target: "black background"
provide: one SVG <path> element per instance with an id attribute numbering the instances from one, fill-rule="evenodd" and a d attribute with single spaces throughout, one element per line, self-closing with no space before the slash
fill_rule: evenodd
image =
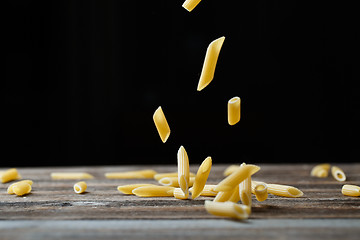
<path id="1" fill-rule="evenodd" d="M 2 121 L 1 166 L 136 164 L 176 164 L 176 153 L 181 144 L 187 151 L 191 163 L 199 163 L 211 155 L 214 163 L 271 162 L 354 162 L 359 160 L 359 89 L 359 28 L 357 7 L 343 3 L 291 1 L 234 1 L 204 0 L 190 13 L 181 7 L 183 0 L 135 1 L 36 1 L 15 0 L 2 2 L 2 55 L 5 60 L 5 69 L 1 83 Z M 213 82 L 200 93 L 196 89 L 207 46 L 211 41 L 222 36 L 226 38 L 220 54 Z M 172 131 L 165 145 L 160 140 L 152 119 L 153 113 L 158 106 L 162 106 Z M 227 100 L 238 95 L 242 100 L 242 119 L 236 126 L 227 125 Z"/>

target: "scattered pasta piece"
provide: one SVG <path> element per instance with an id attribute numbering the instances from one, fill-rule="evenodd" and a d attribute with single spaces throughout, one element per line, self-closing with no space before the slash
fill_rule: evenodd
<path id="1" fill-rule="evenodd" d="M 190 12 L 198 5 L 201 0 L 187 0 L 183 3 L 182 7 L 183 7 Z"/>
<path id="2" fill-rule="evenodd" d="M 108 179 L 149 179 L 153 178 L 156 173 L 157 175 L 157 172 L 153 170 L 149 169 L 145 169 L 147 170 L 131 171 L 123 172 L 119 172 L 105 173 L 105 177 Z"/>
<path id="3" fill-rule="evenodd" d="M 225 169 L 223 174 L 224 176 L 228 176 L 238 169 L 240 166 L 238 165 L 231 165 Z"/>
<path id="4" fill-rule="evenodd" d="M 175 188 L 173 194 L 175 198 L 185 200 L 186 198 L 187 200 L 189 196 L 189 192 L 186 193 L 188 194 L 184 194 L 184 193 L 181 188 Z"/>
<path id="5" fill-rule="evenodd" d="M 1 182 L 4 183 L 5 183 L 16 180 L 21 179 L 21 175 L 18 172 L 16 168 L 12 168 L 7 170 L 1 174 Z"/>
<path id="6" fill-rule="evenodd" d="M 233 196 L 234 192 L 238 191 L 237 192 L 237 193 L 239 196 L 238 185 L 236 190 L 236 188 L 232 189 L 234 190 L 223 192 L 221 191 L 217 193 L 217 194 L 213 201 L 216 202 L 224 202 L 229 201 L 229 199 Z"/>
<path id="7" fill-rule="evenodd" d="M 342 169 L 338 168 L 340 167 L 333 166 L 332 168 L 331 166 L 331 171 L 332 175 L 337 181 L 341 181 L 341 182 L 346 180 L 346 176 Z"/>
<path id="8" fill-rule="evenodd" d="M 163 177 L 165 178 L 161 178 L 158 182 L 162 185 L 165 186 L 180 187 L 179 180 L 178 182 L 178 177 Z M 195 177 L 190 177 L 189 180 L 189 187 L 193 186 L 195 179 Z"/>
<path id="9" fill-rule="evenodd" d="M 355 185 L 344 185 L 342 188 L 342 194 L 346 196 L 351 196 L 356 197 L 360 196 L 360 187 Z"/>
<path id="10" fill-rule="evenodd" d="M 144 186 L 136 188 L 133 190 L 132 191 L 133 194 L 140 197 L 166 197 L 173 196 L 174 194 L 174 187 L 159 186 L 153 185 L 155 186 Z"/>
<path id="11" fill-rule="evenodd" d="M 189 177 L 190 173 L 189 168 L 189 161 L 187 153 L 184 147 L 182 146 L 181 146 L 178 151 L 177 155 L 178 165 L 178 180 L 180 187 L 183 191 L 185 195 L 188 194 L 189 182 Z"/>
<path id="12" fill-rule="evenodd" d="M 132 191 L 133 190 L 136 188 L 144 186 L 156 186 L 152 184 L 131 184 L 129 185 L 125 185 L 119 186 L 118 185 L 117 190 L 125 194 L 133 194 Z"/>
<path id="13" fill-rule="evenodd" d="M 240 195 L 240 199 L 242 203 L 243 204 L 251 207 L 252 203 L 251 186 L 251 177 L 249 177 L 247 178 L 239 184 L 239 189 L 240 189 L 239 193 Z"/>
<path id="14" fill-rule="evenodd" d="M 32 188 L 30 184 L 26 182 L 20 182 L 16 184 L 15 184 L 12 189 L 15 194 L 19 196 L 22 196 L 30 193 Z"/>
<path id="15" fill-rule="evenodd" d="M 197 91 L 200 91 L 206 87 L 213 79 L 216 66 L 219 54 L 222 46 L 225 39 L 225 37 L 221 37 L 211 42 L 208 47 L 207 50 L 202 70 L 199 82 L 198 83 Z"/>
<path id="16" fill-rule="evenodd" d="M 196 175 L 194 185 L 193 183 L 192 199 L 194 199 L 198 197 L 201 193 L 204 188 L 210 172 L 212 164 L 212 160 L 211 157 L 207 157 L 202 163 L 199 168 Z"/>
<path id="17" fill-rule="evenodd" d="M 86 182 L 83 181 L 75 183 L 73 187 L 75 192 L 76 193 L 80 194 L 85 192 L 87 188 L 87 186 Z"/>
<path id="18" fill-rule="evenodd" d="M 207 212 L 213 215 L 238 219 L 243 220 L 243 219 L 247 219 L 249 216 L 249 207 L 245 205 L 233 203 L 234 202 L 215 202 L 207 200 L 205 202 L 205 208 Z"/>
<path id="19" fill-rule="evenodd" d="M 170 128 L 164 114 L 162 109 L 160 105 L 156 110 L 153 115 L 153 120 L 157 129 L 159 135 L 163 143 L 165 143 L 170 135 Z"/>
<path id="20" fill-rule="evenodd" d="M 292 186 L 276 184 L 266 184 L 267 186 L 268 193 L 279 196 L 294 198 L 300 197 L 303 196 L 303 192 L 300 190 Z M 254 189 L 256 185 L 257 185 L 264 182 L 252 181 L 252 188 Z"/>
<path id="21" fill-rule="evenodd" d="M 33 181 L 29 180 L 23 180 L 12 184 L 8 187 L 7 192 L 9 194 L 15 194 L 13 190 L 13 187 L 17 184 L 25 182 L 26 183 L 30 185 L 30 187 L 33 183 Z"/>
<path id="22" fill-rule="evenodd" d="M 168 177 L 176 177 L 177 179 L 178 175 L 178 172 L 173 172 L 171 173 L 158 173 L 154 175 L 154 179 L 158 181 L 163 178 Z M 192 177 L 194 177 L 197 176 L 193 173 L 191 171 L 189 176 Z"/>
<path id="23" fill-rule="evenodd" d="M 232 97 L 228 102 L 228 121 L 229 125 L 234 125 L 240 121 L 241 113 L 241 99 L 238 97 Z"/>
<path id="24" fill-rule="evenodd" d="M 330 169 L 330 164 L 328 164 L 324 163 L 326 164 L 321 164 L 317 165 L 314 167 L 313 168 L 310 174 L 312 176 L 320 178 L 326 178 L 328 175 L 328 173 Z"/>
<path id="25" fill-rule="evenodd" d="M 265 201 L 267 199 L 268 195 L 267 185 L 264 183 L 259 183 L 255 185 L 254 186 L 254 193 L 256 197 L 257 200 L 261 202 L 261 201 Z"/>
<path id="26" fill-rule="evenodd" d="M 95 178 L 91 175 L 87 173 L 81 172 L 54 172 L 52 173 L 51 174 L 51 178 L 54 180 L 75 180 L 88 179 L 92 179 Z"/>
<path id="27" fill-rule="evenodd" d="M 201 193 L 200 192 L 200 196 L 216 197 L 215 196 L 219 193 L 216 191 L 214 191 L 214 188 L 218 185 L 205 185 Z M 190 188 L 189 190 L 192 194 L 193 189 L 194 188 Z"/>
<path id="28" fill-rule="evenodd" d="M 234 172 L 219 183 L 215 189 L 217 191 L 229 191 L 233 189 L 239 184 L 247 178 L 254 174 L 261 169 L 260 168 L 260 167 L 255 165 L 247 164 L 248 165 L 243 165 L 241 166 Z"/>
<path id="29" fill-rule="evenodd" d="M 240 184 L 236 186 L 232 194 L 228 200 L 229 201 L 236 203 L 237 203 L 241 200 L 240 197 Z"/>

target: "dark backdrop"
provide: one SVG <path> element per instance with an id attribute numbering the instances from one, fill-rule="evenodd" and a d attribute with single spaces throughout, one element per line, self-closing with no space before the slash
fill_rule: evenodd
<path id="1" fill-rule="evenodd" d="M 302 1 L 272 1 L 268 0 L 238 1 L 203 0 L 191 14 L 181 7 L 183 0 L 135 1 L 44 1 L 14 0 L 2 2 L 2 55 L 6 62 L 1 83 L 2 112 L 1 166 L 123 164 L 176 164 L 176 151 L 183 144 L 192 163 L 199 163 L 210 154 L 214 163 L 269 162 L 350 162 L 359 160 L 359 88 L 355 83 L 359 81 L 359 31 L 357 7 L 338 2 L 310 3 Z M 196 89 L 207 46 L 213 40 L 222 36 L 226 37 L 218 62 L 213 82 L 200 93 Z M 152 119 L 153 112 L 161 104 L 172 131 L 166 144 L 161 142 Z M 239 124 L 232 126 L 227 125 L 227 101 L 235 95 L 242 98 L 242 118 Z"/>

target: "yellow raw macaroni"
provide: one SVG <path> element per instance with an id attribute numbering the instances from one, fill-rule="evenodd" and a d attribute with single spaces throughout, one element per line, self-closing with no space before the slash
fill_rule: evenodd
<path id="1" fill-rule="evenodd" d="M 233 196 L 234 192 L 238 191 L 237 192 L 239 195 L 239 192 L 237 188 L 236 190 L 236 186 L 233 190 L 224 192 L 221 191 L 217 193 L 217 194 L 213 201 L 216 202 L 224 202 L 229 201 L 229 199 Z"/>
<path id="2" fill-rule="evenodd" d="M 144 186 L 156 186 L 152 184 L 131 184 L 129 185 L 125 185 L 119 186 L 118 185 L 117 190 L 125 194 L 133 194 L 132 191 L 133 190 L 136 188 Z"/>
<path id="3" fill-rule="evenodd" d="M 163 178 L 168 177 L 174 177 L 178 178 L 178 172 L 174 172 L 170 173 L 159 173 L 154 175 L 154 179 L 158 181 Z M 195 174 L 193 173 L 191 171 L 189 176 L 191 177 L 195 177 Z"/>
<path id="4" fill-rule="evenodd" d="M 268 193 L 279 196 L 295 198 L 303 196 L 303 192 L 300 190 L 292 186 L 276 184 L 266 184 L 267 186 Z M 256 185 L 257 185 L 263 182 L 252 181 L 252 188 L 254 189 Z"/>
<path id="5" fill-rule="evenodd" d="M 243 219 L 247 219 L 249 216 L 249 207 L 245 205 L 233 203 L 234 202 L 218 202 L 208 201 L 209 200 L 205 201 L 205 208 L 207 212 L 213 215 L 238 219 L 242 220 Z"/>
<path id="6" fill-rule="evenodd" d="M 247 164 L 248 165 L 243 165 L 241 166 L 234 172 L 219 183 L 215 189 L 217 191 L 229 191 L 233 189 L 239 184 L 247 178 L 254 174 L 255 173 L 260 170 L 260 167 L 259 167 L 255 165 Z"/>
<path id="7" fill-rule="evenodd" d="M 22 196 L 30 193 L 31 191 L 31 185 L 27 182 L 20 182 L 16 184 L 15 184 L 12 189 L 15 194 L 19 196 Z"/>
<path id="8" fill-rule="evenodd" d="M 219 192 L 212 190 L 217 186 L 215 185 L 205 185 L 200 195 L 201 196 L 215 197 L 218 193 Z M 191 188 L 189 190 L 192 194 L 193 189 Z"/>
<path id="9" fill-rule="evenodd" d="M 340 167 L 333 166 L 331 169 L 332 176 L 338 181 L 342 181 L 341 182 L 346 180 L 346 176 L 342 169 L 338 168 Z"/>
<path id="10" fill-rule="evenodd" d="M 228 200 L 229 201 L 236 203 L 240 201 L 240 190 L 239 186 L 241 185 L 239 185 L 236 187 L 235 188 L 232 194 Z"/>
<path id="11" fill-rule="evenodd" d="M 158 181 L 161 185 L 165 186 L 180 187 L 180 185 L 178 181 L 178 177 L 165 177 L 163 178 Z M 189 180 L 189 187 L 193 186 L 195 179 L 195 177 L 190 177 Z"/>
<path id="12" fill-rule="evenodd" d="M 229 125 L 234 125 L 240 121 L 241 113 L 241 99 L 238 97 L 232 97 L 228 102 L 228 121 Z"/>
<path id="13" fill-rule="evenodd" d="M 189 196 L 189 192 L 186 194 L 185 195 L 181 188 L 175 188 L 173 193 L 175 198 L 185 200 L 186 198 L 187 200 Z"/>
<path id="14" fill-rule="evenodd" d="M 182 7 L 183 7 L 190 12 L 198 5 L 201 0 L 187 0 L 183 3 Z"/>
<path id="15" fill-rule="evenodd" d="M 133 171 L 121 172 L 105 173 L 105 177 L 109 179 L 149 179 L 153 178 L 156 173 L 157 175 L 157 172 L 153 170 L 149 169 L 147 169 L 145 170 Z"/>
<path id="16" fill-rule="evenodd" d="M 202 163 L 199 168 L 197 172 L 197 173 L 194 184 L 193 183 L 192 199 L 194 199 L 198 197 L 201 193 L 204 188 L 210 172 L 212 164 L 212 160 L 211 157 L 207 157 Z"/>
<path id="17" fill-rule="evenodd" d="M 258 184 L 254 185 L 254 193 L 256 197 L 257 200 L 260 201 L 265 201 L 267 199 L 268 195 L 267 185 L 264 183 L 256 183 Z"/>
<path id="18" fill-rule="evenodd" d="M 73 187 L 75 192 L 76 193 L 80 194 L 85 192 L 87 188 L 87 186 L 86 182 L 83 181 L 75 183 Z"/>
<path id="19" fill-rule="evenodd" d="M 159 106 L 153 115 L 153 120 L 157 129 L 159 135 L 163 143 L 165 143 L 167 140 L 170 134 L 170 128 L 164 114 L 162 109 L 161 106 Z"/>
<path id="20" fill-rule="evenodd" d="M 185 195 L 188 194 L 189 182 L 189 177 L 190 173 L 189 168 L 189 161 L 187 153 L 185 150 L 186 149 L 182 146 L 181 146 L 178 151 L 177 155 L 178 165 L 178 180 L 180 187 L 183 191 Z"/>
<path id="21" fill-rule="evenodd" d="M 342 193 L 343 195 L 356 197 L 360 196 L 360 187 L 355 185 L 344 185 L 342 188 Z"/>
<path id="22" fill-rule="evenodd" d="M 251 177 L 249 177 L 244 180 L 244 181 L 239 184 L 240 193 L 240 197 L 242 204 L 246 205 L 251 206 L 252 202 L 251 189 Z"/>
<path id="23" fill-rule="evenodd" d="M 1 174 L 1 182 L 4 183 L 5 183 L 16 180 L 21 179 L 21 175 L 18 172 L 16 168 L 12 168 L 7 170 Z"/>
<path id="24" fill-rule="evenodd" d="M 134 194 L 140 197 L 166 197 L 173 196 L 174 194 L 174 187 L 159 186 L 155 186 L 144 186 L 136 188 L 131 192 Z"/>
<path id="25" fill-rule="evenodd" d="M 200 91 L 206 87 L 213 79 L 216 66 L 219 54 L 222 46 L 225 39 L 225 37 L 220 37 L 209 44 L 206 54 L 201 74 L 200 79 L 198 83 L 197 91 Z"/>
<path id="26" fill-rule="evenodd" d="M 314 166 L 310 174 L 312 176 L 320 178 L 324 178 L 328 176 L 328 173 L 330 169 L 330 164 L 321 164 Z"/>
<path id="27" fill-rule="evenodd" d="M 29 184 L 31 186 L 33 183 L 33 181 L 29 180 L 23 180 L 12 184 L 8 187 L 7 192 L 9 194 L 15 194 L 13 190 L 13 188 L 16 184 L 23 183 L 23 182 Z"/>
<path id="28" fill-rule="evenodd" d="M 93 176 L 87 173 L 81 172 L 54 172 L 52 173 L 51 174 L 51 178 L 54 180 L 77 180 L 86 179 L 90 179 L 94 178 Z"/>
<path id="29" fill-rule="evenodd" d="M 225 169 L 223 174 L 224 176 L 228 176 L 238 169 L 240 166 L 238 165 L 231 165 Z"/>

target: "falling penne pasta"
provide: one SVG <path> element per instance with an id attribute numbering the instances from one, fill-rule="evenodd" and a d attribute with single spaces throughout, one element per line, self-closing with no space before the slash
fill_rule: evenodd
<path id="1" fill-rule="evenodd" d="M 93 176 L 87 173 L 81 172 L 54 172 L 52 173 L 51 174 L 51 178 L 54 180 L 77 180 L 86 179 L 90 179 L 94 178 Z"/>
<path id="2" fill-rule="evenodd" d="M 189 192 L 187 192 L 187 194 L 184 193 L 181 188 L 175 188 L 173 194 L 175 198 L 185 200 L 186 198 L 187 200 L 189 196 Z"/>
<path id="3" fill-rule="evenodd" d="M 80 194 L 85 192 L 87 188 L 87 186 L 86 182 L 82 181 L 80 182 L 78 182 L 74 184 L 73 188 L 75 192 L 76 193 Z"/>
<path id="4" fill-rule="evenodd" d="M 224 176 L 228 176 L 238 169 L 240 166 L 238 165 L 231 165 L 225 169 L 223 174 Z"/>
<path id="5" fill-rule="evenodd" d="M 16 168 L 13 168 L 9 169 L 5 171 L 1 174 L 1 182 L 4 183 L 5 183 L 16 180 L 21 179 L 21 175 L 18 172 Z"/>
<path id="6" fill-rule="evenodd" d="M 175 188 L 173 187 L 162 186 L 158 186 L 154 185 L 155 186 L 144 186 L 133 189 L 132 192 L 134 194 L 137 196 L 142 197 L 167 197 L 172 196 L 175 194 L 173 193 Z"/>
<path id="7" fill-rule="evenodd" d="M 341 182 L 346 180 L 346 176 L 342 169 L 338 168 L 340 167 L 334 166 L 332 168 L 331 166 L 331 171 L 332 175 L 337 181 L 341 181 Z"/>
<path id="8" fill-rule="evenodd" d="M 131 171 L 123 172 L 119 172 L 105 173 L 105 177 L 109 179 L 149 179 L 153 178 L 156 173 L 157 175 L 157 172 L 156 171 L 149 169 L 145 169 L 147 170 Z"/>
<path id="9" fill-rule="evenodd" d="M 163 143 L 165 143 L 169 137 L 170 135 L 170 128 L 164 114 L 162 109 L 160 105 L 156 110 L 153 115 L 153 120 L 157 129 L 159 135 Z"/>
<path id="10" fill-rule="evenodd" d="M 342 194 L 346 196 L 348 196 L 359 197 L 360 195 L 360 187 L 355 185 L 344 185 L 342 188 Z"/>
<path id="11" fill-rule="evenodd" d="M 215 185 L 205 185 L 201 193 L 200 192 L 200 196 L 202 196 L 215 197 L 218 193 L 219 192 L 212 190 L 217 186 Z M 193 189 L 194 188 L 190 188 L 189 190 L 192 194 Z"/>
<path id="12" fill-rule="evenodd" d="M 312 176 L 320 178 L 324 178 L 328 176 L 328 173 L 330 169 L 330 164 L 321 164 L 314 166 L 310 174 Z"/>
<path id="13" fill-rule="evenodd" d="M 241 99 L 238 97 L 232 97 L 228 102 L 228 121 L 229 125 L 234 125 L 240 121 L 241 113 Z"/>
<path id="14" fill-rule="evenodd" d="M 33 181 L 29 180 L 23 180 L 12 184 L 8 187 L 7 192 L 9 194 L 15 194 L 13 190 L 13 188 L 16 184 L 23 183 L 23 182 L 29 184 L 31 186 L 33 183 Z"/>
<path id="15" fill-rule="evenodd" d="M 210 172 L 212 164 L 212 160 L 211 157 L 207 157 L 202 163 L 199 168 L 196 175 L 194 185 L 193 183 L 192 199 L 194 199 L 198 197 L 201 193 L 204 188 Z"/>
<path id="16" fill-rule="evenodd" d="M 216 66 L 219 54 L 222 46 L 225 39 L 225 37 L 221 37 L 211 42 L 208 47 L 207 50 L 202 70 L 199 82 L 198 83 L 197 91 L 200 91 L 206 87 L 213 79 Z"/>
<path id="17" fill-rule="evenodd" d="M 260 201 L 265 201 L 267 199 L 268 195 L 267 185 L 264 183 L 259 183 L 255 185 L 254 186 L 253 190 L 257 200 Z"/>
<path id="18" fill-rule="evenodd" d="M 163 178 L 168 177 L 174 177 L 178 178 L 178 172 L 174 172 L 170 173 L 158 173 L 154 175 L 154 179 L 158 181 Z M 191 177 L 195 177 L 196 175 L 193 173 L 191 171 L 189 176 Z"/>
<path id="19" fill-rule="evenodd" d="M 190 12 L 198 5 L 201 0 L 187 0 L 183 3 L 182 7 L 183 7 Z"/>
<path id="20" fill-rule="evenodd" d="M 180 187 L 180 185 L 178 181 L 178 177 L 166 177 L 162 178 L 158 181 L 159 183 L 160 184 L 164 186 Z M 189 187 L 193 186 L 195 179 L 195 177 L 190 177 L 189 180 Z"/>
<path id="21" fill-rule="evenodd" d="M 136 188 L 144 186 L 157 186 L 153 184 L 131 184 L 129 185 L 125 185 L 119 186 L 118 185 L 117 190 L 125 194 L 133 194 L 132 190 L 134 190 Z"/>
<path id="22" fill-rule="evenodd" d="M 245 205 L 233 203 L 234 202 L 215 202 L 206 200 L 205 203 L 205 208 L 207 212 L 213 215 L 238 219 L 242 220 L 243 219 L 247 219 L 249 216 L 249 207 Z"/>
<path id="23" fill-rule="evenodd" d="M 292 186 L 276 184 L 266 184 L 268 192 L 269 193 L 274 195 L 286 197 L 295 198 L 303 196 L 303 192 L 300 190 Z M 255 186 L 263 182 L 253 181 L 252 182 L 252 188 L 255 189 Z"/>
<path id="24" fill-rule="evenodd" d="M 180 188 L 182 189 L 185 195 L 188 194 L 189 182 L 189 177 L 190 173 L 189 168 L 189 161 L 187 153 L 184 147 L 182 146 L 181 146 L 178 151 L 177 155 L 178 165 L 178 180 Z"/>
<path id="25" fill-rule="evenodd" d="M 254 174 L 261 169 L 260 168 L 260 167 L 255 165 L 247 164 L 248 165 L 243 165 L 241 166 L 234 172 L 219 183 L 215 189 L 217 191 L 229 191 L 233 189 L 239 184 L 247 178 Z"/>

